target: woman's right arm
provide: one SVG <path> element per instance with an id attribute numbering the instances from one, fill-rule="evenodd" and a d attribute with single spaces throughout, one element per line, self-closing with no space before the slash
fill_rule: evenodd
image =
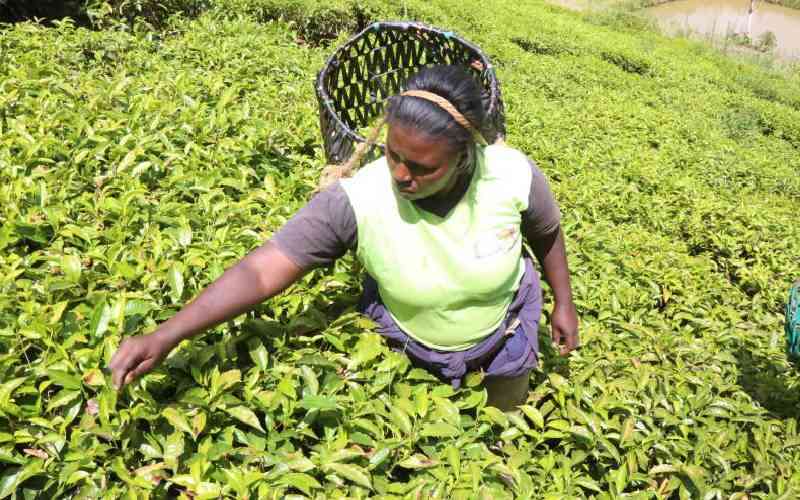
<path id="1" fill-rule="evenodd" d="M 239 315 L 267 299 L 281 292 L 301 277 L 305 272 L 274 245 L 268 242 L 250 253 L 211 284 L 174 316 L 162 324 L 151 334 L 128 338 L 123 341 L 109 364 L 114 386 L 120 388 L 157 366 L 178 343 Z"/>

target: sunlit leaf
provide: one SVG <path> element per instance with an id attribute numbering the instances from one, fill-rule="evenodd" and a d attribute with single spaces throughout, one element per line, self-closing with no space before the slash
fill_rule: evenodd
<path id="1" fill-rule="evenodd" d="M 300 406 L 309 410 L 333 410 L 337 408 L 336 400 L 333 398 L 322 396 L 305 396 L 299 403 Z"/>
<path id="2" fill-rule="evenodd" d="M 424 455 L 420 454 L 415 454 L 397 463 L 398 466 L 409 469 L 416 469 L 433 467 L 439 464 L 438 462 L 430 459 Z"/>
<path id="3" fill-rule="evenodd" d="M 442 422 L 437 422 L 433 423 L 427 424 L 420 431 L 421 436 L 442 438 L 447 437 L 453 437 L 459 435 L 459 430 L 455 427 L 449 424 Z"/>
<path id="4" fill-rule="evenodd" d="M 65 255 L 62 259 L 62 268 L 67 279 L 74 282 L 78 282 L 80 278 L 82 265 L 79 257 L 71 254 Z"/>
<path id="5" fill-rule="evenodd" d="M 258 368 L 263 371 L 267 369 L 268 363 L 268 353 L 261 340 L 256 338 L 248 340 L 248 351 L 251 358 Z"/>
<path id="6" fill-rule="evenodd" d="M 238 407 L 226 408 L 226 412 L 241 422 L 262 432 L 265 432 L 258 418 L 254 412 L 248 408 L 243 406 L 236 406 Z"/>
<path id="7" fill-rule="evenodd" d="M 111 319 L 112 311 L 110 306 L 104 300 L 97 303 L 92 312 L 89 329 L 92 336 L 99 339 L 107 331 Z"/>
<path id="8" fill-rule="evenodd" d="M 334 463 L 324 464 L 324 468 L 333 472 L 340 476 L 361 486 L 371 489 L 372 485 L 369 473 L 364 469 L 358 466 L 350 464 Z"/>
<path id="9" fill-rule="evenodd" d="M 177 430 L 184 432 L 188 434 L 194 435 L 193 430 L 188 421 L 184 413 L 173 407 L 166 407 L 161 413 L 164 418 Z"/>
<path id="10" fill-rule="evenodd" d="M 180 301 L 183 294 L 184 286 L 183 265 L 175 261 L 169 268 L 167 274 L 167 279 L 170 290 L 170 296 L 175 304 Z"/>

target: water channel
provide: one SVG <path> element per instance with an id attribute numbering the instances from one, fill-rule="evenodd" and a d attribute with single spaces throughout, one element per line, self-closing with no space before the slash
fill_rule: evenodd
<path id="1" fill-rule="evenodd" d="M 645 12 L 654 17 L 666 33 L 690 33 L 694 35 L 701 35 L 716 41 L 723 41 L 728 33 L 747 34 L 749 22 L 751 40 L 757 41 L 768 31 L 774 33 L 776 43 L 775 54 L 782 59 L 800 60 L 800 10 L 788 8 L 759 1 L 755 5 L 755 9 L 749 20 L 750 0 L 679 0 L 646 9 Z"/>

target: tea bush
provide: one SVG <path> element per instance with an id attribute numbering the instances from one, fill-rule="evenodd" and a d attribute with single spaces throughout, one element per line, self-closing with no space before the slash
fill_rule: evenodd
<path id="1" fill-rule="evenodd" d="M 298 0 L 226 0 L 191 19 L 181 15 L 164 20 L 163 29 L 90 31 L 65 20 L 47 28 L 28 23 L 2 27 L 0 42 L 0 497 L 204 498 L 233 497 L 617 498 L 795 498 L 800 490 L 800 376 L 783 354 L 781 310 L 787 288 L 799 273 L 800 78 L 720 57 L 698 44 L 571 13 L 539 2 L 414 1 L 317 4 Z M 556 357 L 547 342 L 522 413 L 507 415 L 486 406 L 478 374 L 457 392 L 388 350 L 369 322 L 353 313 L 361 272 L 352 257 L 310 274 L 284 294 L 180 347 L 161 367 L 121 393 L 110 390 L 104 368 L 123 337 L 150 331 L 244 254 L 270 237 L 309 197 L 323 164 L 312 83 L 331 47 L 365 22 L 406 16 L 453 29 L 483 48 L 496 64 L 506 104 L 510 143 L 534 158 L 548 175 L 561 206 L 584 345 L 567 360 Z"/>

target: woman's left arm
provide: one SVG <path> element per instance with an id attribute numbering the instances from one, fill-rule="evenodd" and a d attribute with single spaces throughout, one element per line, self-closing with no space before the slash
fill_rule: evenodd
<path id="1" fill-rule="evenodd" d="M 561 355 L 565 355 L 576 348 L 579 344 L 577 311 L 573 301 L 563 232 L 559 226 L 556 230 L 546 236 L 528 234 L 526 237 L 543 270 L 544 277 L 553 291 L 555 304 L 551 317 L 551 327 L 553 340 L 559 347 Z"/>

